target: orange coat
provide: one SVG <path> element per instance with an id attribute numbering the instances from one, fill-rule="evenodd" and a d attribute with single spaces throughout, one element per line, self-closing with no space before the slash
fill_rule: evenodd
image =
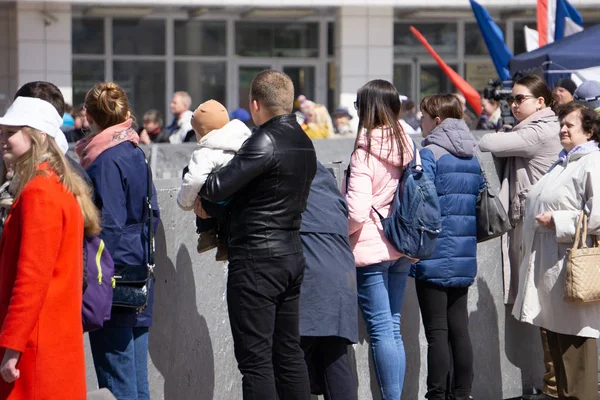
<path id="1" fill-rule="evenodd" d="M 82 247 L 83 237 L 83 215 L 75 197 L 59 182 L 56 174 L 48 170 L 47 163 L 39 167 L 48 171 L 33 178 L 26 186 L 14 204 L 6 221 L 0 244 L 0 360 L 7 347 L 22 352 L 17 367 L 20 371 L 20 378 L 9 385 L 0 377 L 0 400 L 43 400 L 58 399 L 81 400 L 86 399 L 85 366 L 81 314 L 83 267 Z"/>

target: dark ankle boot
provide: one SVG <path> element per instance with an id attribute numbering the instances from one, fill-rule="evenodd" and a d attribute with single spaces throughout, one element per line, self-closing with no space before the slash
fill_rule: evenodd
<path id="1" fill-rule="evenodd" d="M 220 237 L 217 240 L 218 244 L 217 246 L 216 261 L 228 261 L 228 255 L 227 244 L 225 240 Z"/>
<path id="2" fill-rule="evenodd" d="M 218 245 L 217 241 L 216 232 L 215 230 L 209 230 L 211 231 L 201 232 L 199 235 L 197 249 L 198 253 L 202 253 L 214 249 Z"/>

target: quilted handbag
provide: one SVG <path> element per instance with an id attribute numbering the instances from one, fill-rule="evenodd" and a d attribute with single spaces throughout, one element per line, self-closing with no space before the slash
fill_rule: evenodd
<path id="1" fill-rule="evenodd" d="M 594 236 L 594 242 L 593 247 L 587 247 L 587 217 L 583 211 L 581 211 L 577 226 L 575 240 L 572 248 L 567 250 L 565 293 L 564 300 L 568 302 L 577 303 L 584 303 L 600 301 L 600 243 L 597 236 Z"/>
<path id="2" fill-rule="evenodd" d="M 497 195 L 491 192 L 489 183 L 482 167 L 481 174 L 485 181 L 485 186 L 480 192 L 477 199 L 476 208 L 477 240 L 478 243 L 486 241 L 500 236 L 512 229 L 511 223 L 505 210 L 500 200 Z M 481 167 L 481 158 L 476 154 L 480 165 Z"/>

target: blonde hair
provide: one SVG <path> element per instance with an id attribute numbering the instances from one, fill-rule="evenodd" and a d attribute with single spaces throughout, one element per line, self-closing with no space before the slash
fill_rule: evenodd
<path id="1" fill-rule="evenodd" d="M 173 94 L 173 97 L 180 97 L 183 103 L 187 108 L 189 110 L 192 104 L 192 99 L 189 93 L 184 91 L 178 91 Z"/>
<path id="2" fill-rule="evenodd" d="M 85 98 L 85 104 L 86 112 L 90 114 L 96 124 L 103 130 L 107 128 L 125 122 L 131 115 L 130 108 L 127 96 L 124 90 L 117 84 L 112 82 L 97 83 L 93 88 L 88 91 Z"/>
<path id="3" fill-rule="evenodd" d="M 92 188 L 74 171 L 71 168 L 65 157 L 53 138 L 46 134 L 46 140 L 42 140 L 42 132 L 38 130 L 28 127 L 21 127 L 22 132 L 28 135 L 32 139 L 31 148 L 16 161 L 14 165 L 14 170 L 18 180 L 18 184 L 15 199 L 19 197 L 26 184 L 36 176 L 44 173 L 38 169 L 39 162 L 47 161 L 52 169 L 58 176 L 61 183 L 74 195 L 78 202 L 84 219 L 84 232 L 86 236 L 95 235 L 99 234 L 101 230 L 99 213 L 92 200 Z"/>
<path id="4" fill-rule="evenodd" d="M 308 111 L 312 113 L 311 121 L 307 124 L 309 128 L 317 130 L 326 130 L 328 138 L 334 136 L 334 130 L 332 120 L 329 113 L 327 109 L 324 105 L 320 104 L 316 104 Z"/>

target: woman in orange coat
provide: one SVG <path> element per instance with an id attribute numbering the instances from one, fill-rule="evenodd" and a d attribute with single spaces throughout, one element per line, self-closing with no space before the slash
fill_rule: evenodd
<path id="1" fill-rule="evenodd" d="M 67 163 L 54 138 L 62 134 L 59 129 L 62 119 L 51 104 L 39 99 L 18 97 L 0 121 L 0 138 L 4 163 L 13 167 L 18 184 L 13 204 L 8 215 L 0 243 L 0 375 L 0 399 L 20 400 L 57 399 L 83 400 L 86 396 L 85 368 L 81 314 L 83 275 L 82 243 L 84 234 L 95 234 L 99 233 L 99 218 L 90 196 L 91 190 Z"/>

